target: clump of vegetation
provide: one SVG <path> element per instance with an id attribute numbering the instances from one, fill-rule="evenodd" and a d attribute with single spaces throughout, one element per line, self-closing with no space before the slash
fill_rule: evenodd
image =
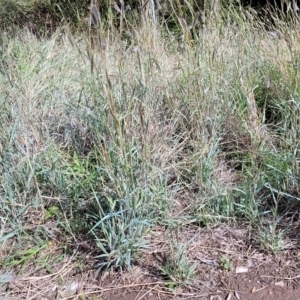
<path id="1" fill-rule="evenodd" d="M 151 236 L 157 227 L 168 231 L 187 226 L 208 226 L 217 223 L 247 221 L 257 243 L 276 254 L 280 249 L 284 235 L 277 225 L 283 217 L 299 209 L 299 93 L 298 50 L 300 39 L 297 20 L 290 24 L 281 23 L 271 32 L 248 12 L 229 7 L 205 13 L 202 23 L 189 27 L 184 15 L 174 7 L 175 30 L 170 30 L 170 24 L 154 19 L 151 1 L 143 7 L 141 20 L 126 18 L 125 5 L 111 12 L 119 21 L 119 27 L 104 21 L 96 4 L 90 7 L 90 26 L 85 33 L 72 34 L 66 29 L 57 31 L 50 37 L 37 37 L 27 28 L 18 31 L 16 36 L 10 39 L 4 35 L 1 42 L 0 77 L 0 182 L 1 250 L 5 258 L 2 265 L 3 270 L 21 274 L 24 268 L 36 260 L 40 262 L 39 267 L 56 274 L 51 268 L 71 252 L 87 249 L 93 253 L 94 265 L 99 274 L 105 270 L 131 270 L 144 249 L 151 249 Z M 169 246 L 170 256 L 160 268 L 174 287 L 190 283 L 198 265 L 191 262 L 185 253 L 192 239 L 181 240 L 178 246 L 172 241 Z M 224 255 L 219 262 L 222 268 L 229 271 L 233 269 L 233 263 Z M 24 24 L 29 21 L 26 9 L 20 8 L 24 15 Z M 53 248 L 62 250 L 52 257 L 48 252 Z M 196 16 L 192 5 L 187 8 Z"/>

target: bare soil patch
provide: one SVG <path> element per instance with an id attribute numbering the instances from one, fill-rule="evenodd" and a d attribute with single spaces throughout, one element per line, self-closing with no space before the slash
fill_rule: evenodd
<path id="1" fill-rule="evenodd" d="M 42 269 L 34 271 L 33 267 L 23 270 L 20 276 L 15 271 L 9 273 L 9 278 L 6 283 L 1 285 L 0 299 L 84 299 L 105 299 L 109 300 L 120 299 L 130 300 L 143 299 L 200 299 L 217 300 L 234 299 L 257 300 L 264 299 L 268 300 L 295 299 L 300 299 L 300 257 L 299 244 L 295 234 L 293 239 L 287 237 L 281 250 L 276 256 L 265 251 L 260 246 L 250 239 L 251 235 L 245 226 L 220 225 L 209 228 L 202 228 L 188 224 L 176 232 L 177 245 L 189 242 L 185 252 L 190 263 L 197 263 L 196 274 L 189 282 L 176 285 L 160 270 L 164 260 L 172 255 L 168 243 L 169 237 L 166 229 L 156 228 L 147 238 L 149 242 L 150 248 L 142 252 L 131 272 L 116 272 L 104 273 L 97 275 L 94 267 L 95 261 L 88 259 L 90 253 L 77 251 L 53 267 L 52 274 Z M 78 269 L 79 261 L 83 262 L 83 267 Z M 54 256 L 58 256 L 60 251 L 56 251 Z M 94 256 L 95 248 L 91 247 Z"/>

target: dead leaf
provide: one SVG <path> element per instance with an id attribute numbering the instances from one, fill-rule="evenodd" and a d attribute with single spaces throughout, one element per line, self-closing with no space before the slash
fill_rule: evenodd
<path id="1" fill-rule="evenodd" d="M 247 265 L 249 269 L 250 268 L 254 266 L 254 263 L 251 259 L 247 261 Z"/>
<path id="2" fill-rule="evenodd" d="M 62 291 L 61 291 L 64 297 L 67 295 L 71 295 L 72 296 L 76 294 L 78 290 L 79 286 L 79 283 L 75 281 L 72 282 L 67 284 L 66 284 L 62 287 Z"/>
<path id="3" fill-rule="evenodd" d="M 210 265 L 218 266 L 218 263 L 216 259 L 207 259 L 198 257 L 199 260 L 203 263 Z"/>
<path id="4" fill-rule="evenodd" d="M 236 273 L 247 273 L 249 271 L 248 267 L 241 266 L 236 268 Z"/>

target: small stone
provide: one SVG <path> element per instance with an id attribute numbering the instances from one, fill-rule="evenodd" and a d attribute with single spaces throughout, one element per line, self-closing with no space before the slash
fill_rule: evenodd
<path id="1" fill-rule="evenodd" d="M 284 287 L 284 282 L 282 281 L 278 281 L 280 282 L 276 282 L 275 285 L 278 286 Z"/>

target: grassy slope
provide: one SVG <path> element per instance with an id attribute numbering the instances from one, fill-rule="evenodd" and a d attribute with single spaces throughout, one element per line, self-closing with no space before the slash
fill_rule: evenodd
<path id="1" fill-rule="evenodd" d="M 284 25 L 271 32 L 232 13 L 231 20 L 225 22 L 213 15 L 199 32 L 199 36 L 192 43 L 184 25 L 179 40 L 162 28 L 155 28 L 146 23 L 132 29 L 131 38 L 120 40 L 115 32 L 107 30 L 99 31 L 106 46 L 91 49 L 87 39 L 58 32 L 49 40 L 39 40 L 24 30 L 16 38 L 4 40 L 1 49 L 0 104 L 0 186 L 1 246 L 2 275 L 0 284 L 7 281 L 8 276 L 25 276 L 27 268 L 34 261 L 34 272 L 42 268 L 51 273 L 55 271 L 55 264 L 81 245 L 82 241 L 96 244 L 95 258 L 98 270 L 108 267 L 130 268 L 142 248 L 148 246 L 145 236 L 155 226 L 166 226 L 170 232 L 170 245 L 174 258 L 161 267 L 171 280 L 179 284 L 188 281 L 194 275 L 194 266 L 184 258 L 184 250 L 188 245 L 188 240 L 178 246 L 172 239 L 174 229 L 191 224 L 208 225 L 223 222 L 236 222 L 247 219 L 253 231 L 253 241 L 276 253 L 284 244 L 284 232 L 277 229 L 280 218 L 298 207 L 299 179 L 299 88 L 298 53 L 300 44 L 297 26 Z"/>

